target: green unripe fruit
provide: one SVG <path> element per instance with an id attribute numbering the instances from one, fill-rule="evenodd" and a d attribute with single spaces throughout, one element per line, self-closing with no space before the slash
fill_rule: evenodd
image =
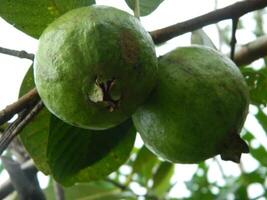
<path id="1" fill-rule="evenodd" d="M 153 41 L 150 36 L 144 29 L 136 18 L 127 13 L 112 7 L 100 6 L 93 6 L 75 9 L 69 12 L 57 19 L 45 30 L 40 39 L 34 66 L 34 76 L 37 89 L 45 105 L 51 112 L 64 121 L 78 127 L 100 130 L 110 128 L 119 124 L 128 118 L 145 100 L 155 85 L 157 72 L 157 59 L 155 53 Z"/>
<path id="2" fill-rule="evenodd" d="M 225 160 L 239 161 L 241 154 L 249 151 L 245 142 L 240 138 L 239 134 L 247 115 L 249 102 L 248 89 L 243 77 L 239 70 L 231 60 L 212 49 L 204 47 L 194 46 L 188 47 L 178 48 L 159 59 L 159 83 L 147 102 L 137 110 L 133 117 L 134 123 L 146 146 L 156 154 L 169 161 L 179 163 L 197 163 L 218 154 Z"/>

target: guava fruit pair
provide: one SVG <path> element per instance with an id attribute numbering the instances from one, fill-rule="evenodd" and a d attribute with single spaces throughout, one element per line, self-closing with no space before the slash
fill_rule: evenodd
<path id="1" fill-rule="evenodd" d="M 47 108 L 58 117 L 69 124 L 83 128 L 99 130 L 113 127 L 121 123 L 133 114 L 133 121 L 145 144 L 151 151 L 168 161 L 182 163 L 196 163 L 219 154 L 225 160 L 239 161 L 241 153 L 249 151 L 245 142 L 240 138 L 239 134 L 247 114 L 249 101 L 247 86 L 240 72 L 234 63 L 214 50 L 208 48 L 196 46 L 179 48 L 173 51 L 159 59 L 159 69 L 157 74 L 157 59 L 155 54 L 154 45 L 149 35 L 142 27 L 138 20 L 126 13 L 114 8 L 102 6 L 92 6 L 73 10 L 60 17 L 47 28 L 41 36 L 34 66 L 35 83 L 38 91 Z"/>
<path id="2" fill-rule="evenodd" d="M 149 95 L 156 83 L 157 71 L 157 59 L 153 42 L 150 36 L 144 29 L 135 17 L 125 12 L 112 7 L 100 6 L 90 6 L 72 10 L 60 17 L 50 24 L 40 37 L 38 50 L 36 56 L 34 66 L 34 74 L 35 82 L 38 92 L 47 108 L 56 116 L 66 122 L 74 126 L 88 129 L 101 130 L 117 126 L 131 116 Z"/>
<path id="3" fill-rule="evenodd" d="M 239 135 L 248 111 L 249 100 L 248 93 L 248 89 L 243 77 L 239 70 L 231 60 L 212 49 L 198 46 L 182 47 L 178 48 L 159 59 L 159 78 L 157 86 L 150 97 L 143 106 L 141 106 L 133 116 L 133 121 L 145 144 L 152 152 L 169 161 L 179 163 L 197 163 L 220 153 L 222 159 L 239 162 L 241 154 L 249 151 L 246 143 L 241 139 Z"/>

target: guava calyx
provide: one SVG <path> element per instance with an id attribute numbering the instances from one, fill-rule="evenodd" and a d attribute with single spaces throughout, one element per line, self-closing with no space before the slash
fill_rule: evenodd
<path id="1" fill-rule="evenodd" d="M 93 88 L 89 92 L 88 94 L 89 98 L 92 102 L 100 104 L 107 108 L 110 112 L 112 112 L 120 106 L 120 103 L 122 96 L 120 88 L 118 88 L 118 84 L 115 78 L 105 81 L 107 82 L 100 81 L 97 77 Z"/>
<path id="2" fill-rule="evenodd" d="M 249 148 L 245 141 L 241 139 L 241 138 L 236 131 L 235 132 L 228 134 L 227 138 L 221 143 L 220 154 L 222 160 L 229 161 L 229 160 L 238 163 L 240 163 L 241 154 L 244 153 L 249 153 Z"/>

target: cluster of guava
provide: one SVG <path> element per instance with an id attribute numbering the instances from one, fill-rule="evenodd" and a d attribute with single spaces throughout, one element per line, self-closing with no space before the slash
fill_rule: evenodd
<path id="1" fill-rule="evenodd" d="M 241 153 L 248 152 L 248 147 L 239 135 L 248 111 L 249 98 L 246 84 L 239 70 L 233 62 L 213 49 L 198 46 L 182 47 L 176 49 L 158 59 L 155 53 L 155 46 L 150 36 L 136 18 L 127 13 L 114 8 L 103 6 L 92 6 L 72 10 L 56 20 L 45 30 L 40 39 L 39 46 L 34 65 L 34 76 L 36 86 L 41 98 L 48 109 L 59 118 L 71 125 L 86 129 L 101 130 L 107 129 L 117 126 L 131 117 L 146 146 L 157 155 L 166 160 L 177 163 L 196 163 L 219 154 L 225 160 L 239 161 Z"/>

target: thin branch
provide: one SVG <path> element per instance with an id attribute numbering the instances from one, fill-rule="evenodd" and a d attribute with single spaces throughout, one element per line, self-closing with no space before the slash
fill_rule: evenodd
<path id="1" fill-rule="evenodd" d="M 125 185 L 113 180 L 109 178 L 107 178 L 104 180 L 112 184 L 123 191 L 127 191 L 132 193 L 133 194 L 137 197 L 142 197 L 146 199 L 157 200 L 158 200 L 160 199 L 156 196 L 155 195 L 146 193 L 145 195 L 139 195 L 137 194 L 131 189 Z"/>
<path id="2" fill-rule="evenodd" d="M 27 52 L 23 50 L 21 51 L 9 49 L 1 47 L 0 48 L 0 53 L 10 55 L 10 56 L 14 56 L 16 57 L 28 59 L 33 61 L 34 59 L 34 54 L 30 53 L 27 53 Z"/>
<path id="3" fill-rule="evenodd" d="M 64 191 L 61 185 L 55 181 L 53 181 L 53 185 L 56 199 L 55 197 L 55 199 L 58 200 L 64 200 L 65 198 Z"/>
<path id="4" fill-rule="evenodd" d="M 234 59 L 235 63 L 239 66 L 242 66 L 247 65 L 256 60 L 263 57 L 267 56 L 267 35 L 258 38 L 255 40 L 242 46 L 235 54 Z"/>
<path id="5" fill-rule="evenodd" d="M 238 2 L 224 8 L 213 11 L 195 18 L 179 23 L 160 29 L 150 32 L 151 35 L 155 44 L 158 44 L 166 41 L 182 34 L 196 30 L 208 25 L 216 23 L 220 21 L 229 19 L 238 18 L 244 15 L 245 14 L 255 10 L 261 9 L 267 6 L 267 1 L 265 0 L 247 0 L 239 2 Z"/>
<path id="6" fill-rule="evenodd" d="M 239 18 L 233 18 L 232 21 L 232 33 L 230 45 L 231 48 L 230 57 L 233 61 L 234 58 L 235 50 L 237 40 L 236 39 L 236 32 L 238 24 Z"/>
<path id="7" fill-rule="evenodd" d="M 12 123 L 10 124 L 9 125 L 2 134 L 0 138 L 0 156 L 1 156 L 3 152 L 8 146 L 12 141 L 15 138 L 13 137 L 12 136 L 9 140 L 9 138 L 11 135 L 13 131 L 19 124 L 28 113 L 30 111 L 26 110 L 23 110 L 19 115 L 17 119 Z"/>
<path id="8" fill-rule="evenodd" d="M 36 89 L 35 88 L 33 89 L 23 96 L 17 101 L 12 104 L 9 105 L 4 109 L 0 111 L 0 125 L 1 125 L 9 120 L 17 113 L 21 112 L 21 111 L 29 106 L 30 106 L 35 102 L 40 99 Z"/>
<path id="9" fill-rule="evenodd" d="M 244 165 L 243 167 L 243 163 L 240 159 L 240 163 L 238 164 L 241 174 L 244 174 L 245 172 Z"/>
<path id="10" fill-rule="evenodd" d="M 226 180 L 227 176 L 226 176 L 222 166 L 218 159 L 217 159 L 215 156 L 213 160 L 216 162 L 216 163 L 219 169 L 224 180 Z"/>
<path id="11" fill-rule="evenodd" d="M 105 180 L 110 183 L 119 188 L 123 191 L 131 191 L 132 192 L 130 188 L 129 188 L 125 185 L 113 180 L 114 179 L 106 178 Z"/>
<path id="12" fill-rule="evenodd" d="M 34 116 L 43 108 L 43 104 L 41 100 L 29 111 L 27 110 L 22 112 L 19 116 L 17 120 L 10 125 L 3 134 L 1 138 L 0 139 L 0 156 L 7 147 L 14 138 L 24 127 L 27 123 L 31 121 Z"/>

